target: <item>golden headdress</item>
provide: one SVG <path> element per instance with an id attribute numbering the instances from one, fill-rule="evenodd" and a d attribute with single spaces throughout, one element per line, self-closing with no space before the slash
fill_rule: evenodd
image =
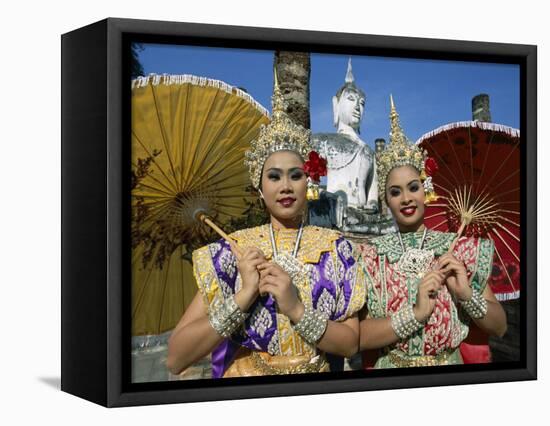
<path id="1" fill-rule="evenodd" d="M 311 131 L 297 124 L 284 112 L 285 106 L 285 102 L 282 94 L 279 88 L 276 74 L 275 72 L 274 83 L 274 90 L 272 98 L 272 121 L 267 125 L 262 125 L 258 137 L 252 141 L 250 150 L 245 152 L 245 165 L 248 167 L 251 180 L 254 187 L 259 190 L 261 181 L 261 177 L 263 166 L 268 157 L 272 154 L 279 151 L 292 151 L 297 153 L 301 156 L 303 160 L 307 160 L 309 153 L 314 150 L 311 141 Z"/>
<path id="2" fill-rule="evenodd" d="M 411 142 L 404 133 L 399 120 L 399 115 L 396 110 L 392 96 L 390 94 L 390 102 L 391 106 L 390 117 L 390 142 L 386 149 L 377 154 L 377 165 L 379 192 L 379 196 L 383 205 L 385 205 L 385 199 L 386 183 L 388 175 L 394 168 L 407 165 L 414 167 L 420 174 L 427 196 L 427 201 L 431 201 L 437 197 L 434 192 L 430 177 L 426 175 L 425 168 L 425 164 L 427 157 L 427 152 Z"/>

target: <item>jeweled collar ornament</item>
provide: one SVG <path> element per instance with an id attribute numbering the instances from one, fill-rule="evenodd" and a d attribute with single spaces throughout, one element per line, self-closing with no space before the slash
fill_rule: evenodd
<path id="1" fill-rule="evenodd" d="M 270 225 L 270 239 L 272 247 L 272 261 L 278 265 L 288 273 L 294 284 L 300 278 L 301 274 L 305 272 L 305 265 L 300 262 L 297 258 L 297 255 L 302 237 L 303 233 L 303 224 L 300 225 L 297 236 L 294 248 L 292 253 L 279 253 L 276 245 L 272 223 Z"/>
<path id="2" fill-rule="evenodd" d="M 418 248 L 410 247 L 406 248 L 402 238 L 401 233 L 397 231 L 398 238 L 402 249 L 402 253 L 401 257 L 397 263 L 397 268 L 402 272 L 415 275 L 421 277 L 429 268 L 435 257 L 434 251 L 432 250 L 423 249 L 427 233 L 427 228 L 425 228 L 422 237 L 421 242 Z"/>

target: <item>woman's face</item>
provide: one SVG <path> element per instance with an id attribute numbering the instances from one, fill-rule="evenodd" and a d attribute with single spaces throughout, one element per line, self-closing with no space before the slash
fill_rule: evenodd
<path id="1" fill-rule="evenodd" d="M 410 232 L 419 230 L 423 228 L 425 194 L 418 171 L 414 168 L 410 166 L 402 166 L 393 169 L 388 176 L 386 184 L 386 200 L 401 232 Z"/>
<path id="2" fill-rule="evenodd" d="M 302 215 L 306 204 L 307 178 L 303 168 L 303 162 L 299 155 L 291 151 L 281 151 L 271 154 L 264 164 L 261 183 L 261 187 L 266 206 L 270 214 L 279 221 L 286 224 L 296 221 L 301 221 Z"/>

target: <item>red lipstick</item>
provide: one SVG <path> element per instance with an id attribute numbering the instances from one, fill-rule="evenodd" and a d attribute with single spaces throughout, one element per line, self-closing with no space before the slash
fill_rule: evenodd
<path id="1" fill-rule="evenodd" d="M 408 206 L 410 207 L 405 207 L 400 210 L 403 215 L 406 216 L 411 216 L 415 213 L 416 209 L 416 207 L 414 206 Z"/>
<path id="2" fill-rule="evenodd" d="M 295 199 L 290 197 L 286 197 L 279 200 L 278 201 L 283 207 L 287 208 L 292 206 L 296 200 Z"/>

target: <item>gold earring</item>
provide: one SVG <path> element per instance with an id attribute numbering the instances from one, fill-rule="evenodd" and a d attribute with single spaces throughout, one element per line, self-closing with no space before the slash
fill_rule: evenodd
<path id="1" fill-rule="evenodd" d="M 433 202 L 438 200 L 439 197 L 437 195 L 434 191 L 426 192 L 424 204 L 427 205 Z"/>
<path id="2" fill-rule="evenodd" d="M 314 200 L 318 200 L 320 195 L 319 192 L 319 184 L 315 182 L 309 177 L 308 176 L 307 183 L 307 189 L 306 196 L 307 200 L 313 201 Z"/>

